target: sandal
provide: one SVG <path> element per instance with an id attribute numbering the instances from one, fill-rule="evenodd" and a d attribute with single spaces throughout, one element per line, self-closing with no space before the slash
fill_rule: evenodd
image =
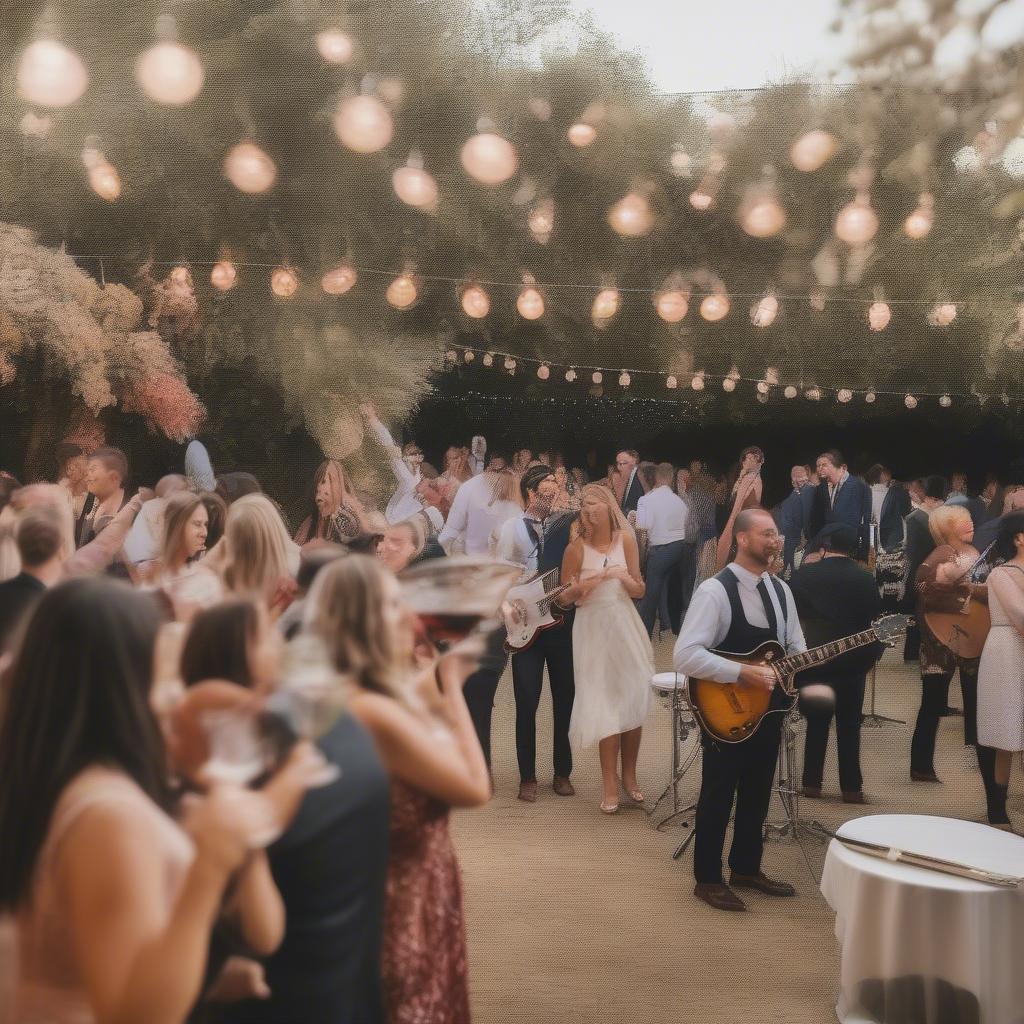
<path id="1" fill-rule="evenodd" d="M 605 814 L 612 815 L 617 813 L 619 809 L 619 803 L 607 804 L 603 801 L 599 804 L 600 811 Z"/>
<path id="2" fill-rule="evenodd" d="M 620 779 L 619 785 L 621 791 L 632 803 L 642 805 L 645 803 L 645 796 L 641 790 L 637 789 L 630 790 L 626 788 L 624 782 Z"/>

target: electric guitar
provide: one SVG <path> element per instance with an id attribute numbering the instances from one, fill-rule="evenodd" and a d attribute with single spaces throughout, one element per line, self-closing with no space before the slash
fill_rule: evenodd
<path id="1" fill-rule="evenodd" d="M 771 707 L 774 693 L 763 688 L 739 683 L 729 684 L 689 677 L 687 683 L 687 697 L 696 720 L 712 739 L 728 743 L 741 743 L 754 735 L 766 715 L 790 711 L 798 698 L 798 692 L 793 685 L 793 678 L 798 672 L 833 659 L 853 649 L 877 642 L 892 647 L 913 621 L 906 615 L 888 615 L 874 622 L 870 628 L 860 633 L 827 643 L 804 652 L 787 656 L 781 644 L 774 640 L 764 642 L 751 652 L 744 654 L 715 651 L 718 655 L 738 664 L 770 667 L 775 673 L 784 704 Z"/>
<path id="2" fill-rule="evenodd" d="M 562 615 L 552 606 L 557 597 L 569 588 L 571 584 L 560 584 L 560 570 L 555 568 L 509 590 L 506 596 L 502 611 L 507 634 L 505 645 L 507 650 L 514 653 L 527 649 L 534 641 L 539 632 L 553 627 L 561 623 Z"/>

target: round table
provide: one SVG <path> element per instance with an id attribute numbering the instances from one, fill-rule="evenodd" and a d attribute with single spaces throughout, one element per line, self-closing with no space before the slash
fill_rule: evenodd
<path id="1" fill-rule="evenodd" d="M 841 947 L 841 986 L 836 1011 L 842 1024 L 1024 1024 L 1024 890 L 1012 890 L 872 857 L 850 849 L 833 839 L 828 849 L 820 890 L 836 913 L 835 933 Z M 1024 838 L 977 823 L 924 815 L 871 815 L 846 822 L 837 834 L 958 862 L 1008 875 L 1024 876 Z"/>

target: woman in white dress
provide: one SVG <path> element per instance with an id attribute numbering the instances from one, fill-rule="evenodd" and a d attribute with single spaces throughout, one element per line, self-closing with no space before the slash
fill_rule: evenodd
<path id="1" fill-rule="evenodd" d="M 599 809 L 610 815 L 618 810 L 620 794 L 619 760 L 621 756 L 621 784 L 630 800 L 642 804 L 645 798 L 637 783 L 636 771 L 642 728 L 650 703 L 650 680 L 654 670 L 650 640 L 633 602 L 643 596 L 646 589 L 640 573 L 637 541 L 608 487 L 588 484 L 582 491 L 582 506 L 574 537 L 563 558 L 562 579 L 574 582 L 563 598 L 578 605 L 573 630 L 575 696 L 568 735 L 574 748 L 583 748 L 598 743 L 604 794 Z"/>
<path id="2" fill-rule="evenodd" d="M 980 662 L 978 689 L 978 740 L 981 745 L 996 749 L 995 780 L 1001 787 L 1008 784 L 1013 753 L 1024 750 L 1024 512 L 1015 512 L 1005 517 L 1000 525 L 994 557 L 1008 559 L 988 576 L 989 609 L 992 621 Z"/>

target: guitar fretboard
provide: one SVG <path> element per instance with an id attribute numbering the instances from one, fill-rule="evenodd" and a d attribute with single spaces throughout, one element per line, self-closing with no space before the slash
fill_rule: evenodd
<path id="1" fill-rule="evenodd" d="M 875 642 L 878 638 L 873 628 L 857 634 L 824 644 L 801 653 L 791 655 L 776 663 L 776 667 L 784 674 L 793 674 L 810 667 L 834 659 L 851 650 Z"/>

